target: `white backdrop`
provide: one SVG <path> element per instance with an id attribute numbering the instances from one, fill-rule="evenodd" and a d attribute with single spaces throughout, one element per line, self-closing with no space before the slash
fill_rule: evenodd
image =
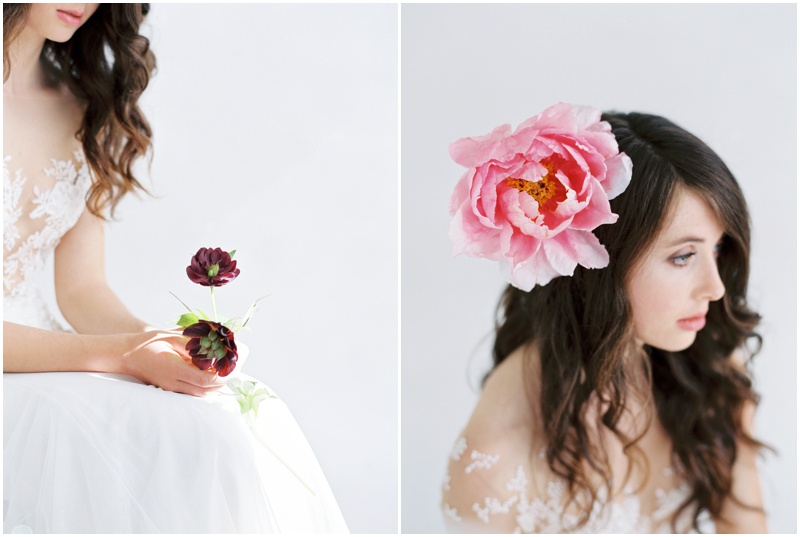
<path id="1" fill-rule="evenodd" d="M 243 315 L 252 299 L 270 293 L 251 324 L 253 331 L 239 336 L 251 349 L 244 371 L 268 383 L 289 405 L 316 453 L 352 532 L 396 532 L 398 483 L 397 216 L 397 5 L 272 5 L 154 4 L 145 29 L 157 58 L 158 70 L 143 98 L 142 106 L 153 128 L 155 150 L 149 183 L 157 199 L 127 199 L 121 204 L 117 221 L 106 228 L 106 250 L 108 281 L 135 314 L 160 327 L 182 312 L 182 307 L 168 292 L 173 291 L 189 304 L 209 311 L 208 290 L 191 283 L 184 272 L 199 246 L 236 249 L 241 277 L 217 291 L 217 310 L 226 315 Z"/>
<path id="2" fill-rule="evenodd" d="M 460 137 L 486 134 L 502 123 L 515 125 L 559 101 L 591 105 L 604 110 L 639 111 L 664 115 L 704 140 L 724 159 L 743 187 L 753 219 L 751 301 L 763 315 L 764 348 L 755 363 L 756 384 L 763 397 L 757 417 L 757 435 L 778 449 L 779 457 L 769 456 L 761 467 L 771 531 L 796 532 L 796 377 L 796 197 L 796 5 L 560 5 L 402 5 L 402 471 L 402 532 L 439 532 L 444 530 L 438 508 L 439 488 L 449 450 L 477 400 L 478 379 L 488 369 L 494 309 L 504 285 L 496 263 L 451 255 L 448 207 L 450 194 L 463 169 L 449 159 L 448 144 Z"/>

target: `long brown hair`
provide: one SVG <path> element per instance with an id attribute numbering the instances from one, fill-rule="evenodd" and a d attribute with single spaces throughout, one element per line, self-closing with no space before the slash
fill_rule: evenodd
<path id="1" fill-rule="evenodd" d="M 687 350 L 672 353 L 645 345 L 642 367 L 660 420 L 673 442 L 673 452 L 681 463 L 677 469 L 692 489 L 691 497 L 681 505 L 673 519 L 690 508 L 696 530 L 702 510 L 719 518 L 724 500 L 732 493 L 732 468 L 737 452 L 737 440 L 760 447 L 765 446 L 743 431 L 742 414 L 745 402 L 759 402 L 748 376 L 731 363 L 731 355 L 752 337 L 756 347 L 748 351 L 752 360 L 762 340 L 754 330 L 761 317 L 749 308 L 746 301 L 749 266 L 750 223 L 744 197 L 733 175 L 719 157 L 699 139 L 664 118 L 646 114 L 605 113 L 602 119 L 609 122 L 620 148 L 633 162 L 633 177 L 626 191 L 610 202 L 612 211 L 620 215 L 617 224 L 598 227 L 595 233 L 608 250 L 611 264 L 603 270 L 591 270 L 578 266 L 573 277 L 562 277 L 526 293 L 509 285 L 501 298 L 493 355 L 495 367 L 519 347 L 536 344 L 540 357 L 540 370 L 531 371 L 531 360 L 526 360 L 525 376 L 540 376 L 541 393 L 529 399 L 534 411 L 542 417 L 548 466 L 569 484 L 571 502 L 590 497 L 579 525 L 585 524 L 596 497 L 587 471 L 600 477 L 612 491 L 609 457 L 591 441 L 586 415 L 592 401 L 602 400 L 601 423 L 621 440 L 634 463 L 638 438 L 630 438 L 617 428 L 628 396 L 635 388 L 633 378 L 642 374 L 631 370 L 629 356 L 640 351 L 633 338 L 632 317 L 625 286 L 633 270 L 654 242 L 679 187 L 688 188 L 708 202 L 726 230 L 717 262 L 726 291 L 723 300 L 711 302 L 706 326 Z"/>
<path id="2" fill-rule="evenodd" d="M 139 28 L 149 9 L 149 4 L 101 4 L 95 13 L 64 44 L 46 40 L 40 60 L 51 84 L 64 85 L 85 105 L 85 113 L 77 136 L 80 140 L 88 163 L 93 173 L 93 183 L 87 195 L 87 206 L 93 214 L 103 217 L 107 207 L 113 215 L 116 205 L 125 194 L 137 189 L 146 191 L 134 175 L 132 168 L 135 161 L 146 154 L 151 147 L 152 130 L 137 104 L 155 68 L 155 58 L 145 37 L 139 34 Z M 27 23 L 30 4 L 4 4 L 4 82 L 8 79 L 12 66 L 9 57 L 9 47 Z"/>

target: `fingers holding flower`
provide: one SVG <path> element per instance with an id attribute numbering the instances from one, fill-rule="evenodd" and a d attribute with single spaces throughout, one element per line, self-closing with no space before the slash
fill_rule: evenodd
<path id="1" fill-rule="evenodd" d="M 186 341 L 178 332 L 158 330 L 140 333 L 113 335 L 114 339 L 118 340 L 121 350 L 119 354 L 122 358 L 119 372 L 133 376 L 147 384 L 156 386 L 165 390 L 197 396 L 209 395 L 224 386 L 224 381 L 212 372 L 201 371 L 187 363 L 184 357 L 187 353 L 184 348 Z"/>

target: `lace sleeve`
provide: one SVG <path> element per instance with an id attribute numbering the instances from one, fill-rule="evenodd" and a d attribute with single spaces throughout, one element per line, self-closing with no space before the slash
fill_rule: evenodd
<path id="1" fill-rule="evenodd" d="M 583 513 L 572 505 L 569 509 L 565 508 L 568 496 L 566 483 L 552 475 L 547 467 L 542 449 L 533 461 L 524 453 L 512 451 L 514 446 L 498 442 L 479 443 L 463 437 L 458 439 L 451 454 L 442 489 L 442 508 L 447 531 L 455 533 L 560 533 L 577 531 L 583 533 L 672 533 L 672 517 L 680 506 L 691 496 L 691 490 L 686 483 L 676 478 L 672 469 L 668 467 L 653 475 L 647 487 L 639 490 L 629 485 L 612 499 L 604 486 L 597 488 L 597 500 L 592 506 L 584 525 L 580 525 Z M 683 511 L 675 525 L 681 533 L 691 529 L 690 511 Z"/>
<path id="2" fill-rule="evenodd" d="M 527 502 L 526 491 L 528 483 L 524 466 L 513 464 L 513 458 L 489 446 L 468 446 L 467 438 L 458 439 L 449 458 L 448 468 L 442 488 L 442 506 L 443 514 L 448 531 L 452 533 L 519 533 L 527 528 L 520 528 L 519 507 Z"/>

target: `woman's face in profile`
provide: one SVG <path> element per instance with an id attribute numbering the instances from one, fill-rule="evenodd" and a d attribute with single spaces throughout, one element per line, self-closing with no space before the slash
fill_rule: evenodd
<path id="1" fill-rule="evenodd" d="M 100 5 L 99 3 L 87 4 L 34 4 L 30 6 L 29 17 L 26 26 L 40 36 L 55 42 L 65 42 L 69 40 L 78 28 L 84 24 Z"/>
<path id="2" fill-rule="evenodd" d="M 724 230 L 712 208 L 700 196 L 680 186 L 667 223 L 659 234 L 652 248 L 634 270 L 627 285 L 627 291 L 632 310 L 635 335 L 640 342 L 668 351 L 678 351 L 686 349 L 694 342 L 697 332 L 705 326 L 705 318 L 710 302 L 718 300 L 724 295 L 725 289 L 718 272 L 717 257 Z"/>

